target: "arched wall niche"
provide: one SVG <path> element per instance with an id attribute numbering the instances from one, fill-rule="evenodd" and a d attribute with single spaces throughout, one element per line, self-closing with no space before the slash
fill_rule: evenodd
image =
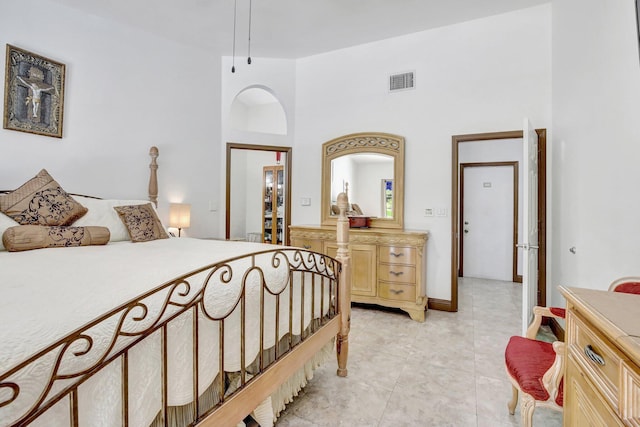
<path id="1" fill-rule="evenodd" d="M 271 89 L 265 86 L 257 85 L 252 85 L 240 91 L 235 97 L 230 108 L 230 124 L 233 129 L 244 131 L 281 135 L 287 135 L 287 120 L 285 111 L 282 105 Z"/>

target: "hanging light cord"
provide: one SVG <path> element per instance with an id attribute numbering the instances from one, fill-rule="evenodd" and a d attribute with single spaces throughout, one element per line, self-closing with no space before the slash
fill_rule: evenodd
<path id="1" fill-rule="evenodd" d="M 249 21 L 248 42 L 248 55 L 247 64 L 251 64 L 252 60 L 251 59 L 251 29 L 252 9 L 252 0 L 249 0 Z"/>
<path id="2" fill-rule="evenodd" d="M 234 0 L 234 12 L 233 33 L 233 39 L 232 60 L 232 67 L 231 72 L 235 74 L 235 45 L 236 39 L 235 41 L 236 31 L 236 24 L 237 4 L 237 0 Z"/>

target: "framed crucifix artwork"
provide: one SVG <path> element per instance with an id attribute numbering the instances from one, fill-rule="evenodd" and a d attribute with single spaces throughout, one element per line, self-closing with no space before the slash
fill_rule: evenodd
<path id="1" fill-rule="evenodd" d="M 6 49 L 6 64 L 3 127 L 7 129 L 55 137 L 62 138 L 65 72 L 65 65 L 47 58 L 7 44 Z"/>

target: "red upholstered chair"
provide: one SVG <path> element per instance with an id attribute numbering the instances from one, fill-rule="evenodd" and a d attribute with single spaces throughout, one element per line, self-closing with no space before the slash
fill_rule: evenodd
<path id="1" fill-rule="evenodd" d="M 520 393 L 522 426 L 530 427 L 532 423 L 533 412 L 538 405 L 562 411 L 563 403 L 563 380 L 565 345 L 559 341 L 552 343 L 535 340 L 543 317 L 565 318 L 565 309 L 552 307 L 534 307 L 534 319 L 526 331 L 526 337 L 515 336 L 511 337 L 505 351 L 505 363 L 507 373 L 512 383 L 513 393 L 512 398 L 508 404 L 509 411 L 513 416 Z M 640 294 L 640 277 L 636 276 L 619 278 L 611 283 L 608 291 Z"/>
<path id="2" fill-rule="evenodd" d="M 616 280 L 609 286 L 609 291 L 636 294 L 640 294 L 640 277 L 634 276 L 630 276 L 628 277 L 624 277 Z"/>
<path id="3" fill-rule="evenodd" d="M 505 365 L 508 376 L 512 383 L 513 396 L 508 405 L 509 411 L 513 416 L 520 394 L 522 426 L 527 427 L 532 425 L 533 413 L 536 407 L 547 407 L 561 411 L 563 406 L 563 382 L 565 343 L 558 341 L 551 343 L 535 339 L 543 317 L 565 318 L 565 310 L 561 308 L 534 307 L 534 320 L 528 328 L 525 337 L 517 336 L 511 336 L 505 351 Z"/>

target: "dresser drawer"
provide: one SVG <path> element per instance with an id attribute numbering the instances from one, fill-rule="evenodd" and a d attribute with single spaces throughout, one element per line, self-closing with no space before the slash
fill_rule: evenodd
<path id="1" fill-rule="evenodd" d="M 568 345 L 570 354 L 574 357 L 586 375 L 597 387 L 612 407 L 618 409 L 619 399 L 620 375 L 622 362 L 624 357 L 610 342 L 593 328 L 590 323 L 581 319 L 576 313 L 570 312 L 568 317 L 569 333 L 569 340 Z"/>
<path id="2" fill-rule="evenodd" d="M 380 246 L 380 262 L 385 263 L 403 264 L 412 265 L 416 265 L 416 249 L 412 247 L 390 246 Z"/>
<path id="3" fill-rule="evenodd" d="M 323 241 L 319 239 L 302 238 L 298 237 L 291 237 L 291 245 L 302 248 L 308 250 L 318 252 L 322 252 L 323 246 Z"/>
<path id="4" fill-rule="evenodd" d="M 391 283 L 380 281 L 378 284 L 378 297 L 390 300 L 416 302 L 416 288 L 414 285 Z"/>
<path id="5" fill-rule="evenodd" d="M 404 283 L 415 284 L 416 276 L 416 270 L 414 266 L 387 264 L 380 264 L 379 267 L 379 279 L 390 282 L 395 282 Z"/>
<path id="6" fill-rule="evenodd" d="M 623 426 L 618 417 L 604 400 L 586 377 L 576 362 L 573 355 L 569 355 L 567 359 L 567 365 L 566 372 L 567 376 L 564 384 L 565 392 L 564 427 L 604 426 L 609 427 Z"/>

